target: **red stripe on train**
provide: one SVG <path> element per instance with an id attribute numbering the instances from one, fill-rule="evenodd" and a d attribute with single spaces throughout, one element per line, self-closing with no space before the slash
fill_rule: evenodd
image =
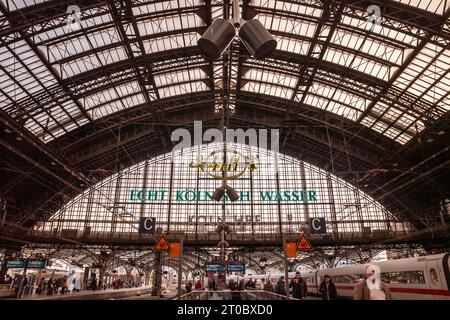
<path id="1" fill-rule="evenodd" d="M 397 288 L 391 287 L 389 288 L 391 292 L 406 293 L 416 294 L 435 295 L 446 296 L 450 296 L 450 292 L 446 290 L 429 289 L 409 288 Z M 336 285 L 336 289 L 347 290 L 353 290 L 355 286 L 346 286 Z M 309 287 L 313 287 L 315 288 L 317 287 L 313 285 L 309 285 Z"/>

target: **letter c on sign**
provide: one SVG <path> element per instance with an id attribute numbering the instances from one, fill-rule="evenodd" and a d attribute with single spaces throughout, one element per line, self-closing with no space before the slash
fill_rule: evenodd
<path id="1" fill-rule="evenodd" d="M 317 231 L 321 229 L 320 220 L 318 218 L 314 218 L 312 221 L 312 225 L 313 229 Z M 319 225 L 317 228 L 316 223 L 317 221 L 319 224 Z"/>
<path id="2" fill-rule="evenodd" d="M 151 230 L 153 227 L 152 222 L 153 224 L 153 219 L 151 218 L 147 218 L 144 220 L 144 224 L 143 225 L 145 230 Z M 148 226 L 147 222 L 148 223 L 149 221 L 150 225 Z"/>

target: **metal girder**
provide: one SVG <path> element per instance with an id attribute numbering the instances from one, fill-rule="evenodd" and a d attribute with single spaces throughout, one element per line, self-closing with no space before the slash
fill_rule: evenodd
<path id="1" fill-rule="evenodd" d="M 340 19 L 345 6 L 345 0 L 339 5 L 333 0 L 323 0 L 322 14 L 317 26 L 306 56 L 306 61 L 300 69 L 297 81 L 287 107 L 286 119 L 290 119 L 292 115 L 292 104 L 294 101 L 298 101 L 303 104 L 311 86 L 318 69 L 318 66 L 321 62 L 330 43 L 333 34 Z M 297 95 L 300 87 L 304 87 L 302 96 L 299 98 Z M 281 145 L 283 149 L 287 138 L 285 138 Z M 298 110 L 294 110 L 294 114 L 298 114 Z M 288 136 L 291 130 L 289 127 L 287 136 Z"/>
<path id="2" fill-rule="evenodd" d="M 145 98 L 146 102 L 150 105 L 152 101 L 160 99 L 158 91 L 156 87 L 153 75 L 152 65 L 147 62 L 144 66 L 140 67 L 136 64 L 135 59 L 137 56 L 141 56 L 145 54 L 145 50 L 136 21 L 136 19 L 132 11 L 132 7 L 131 0 L 116 1 L 110 0 L 108 2 L 115 25 L 119 32 L 123 44 L 125 48 L 130 62 L 136 74 L 142 92 Z"/>
<path id="3" fill-rule="evenodd" d="M 392 0 L 347 0 L 347 6 L 364 11 L 371 5 L 377 5 L 381 7 L 383 16 L 384 17 L 424 30 L 434 35 L 440 36 L 450 41 L 450 34 L 442 31 L 441 27 L 443 22 L 447 24 L 450 22 L 442 20 L 443 16 L 426 10 L 421 9 L 413 5 L 409 5 Z"/>

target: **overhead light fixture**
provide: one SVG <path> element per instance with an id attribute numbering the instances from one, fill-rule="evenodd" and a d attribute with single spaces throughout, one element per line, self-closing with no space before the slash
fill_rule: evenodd
<path id="1" fill-rule="evenodd" d="M 220 223 L 216 228 L 216 233 L 220 233 L 223 229 L 226 233 L 231 233 L 232 231 L 231 227 L 226 223 Z"/>
<path id="2" fill-rule="evenodd" d="M 214 193 L 213 192 L 212 198 L 218 202 L 220 202 L 225 193 L 225 188 L 226 187 L 222 186 L 218 188 L 217 188 Z"/>
<path id="3" fill-rule="evenodd" d="M 213 21 L 198 41 L 198 46 L 202 53 L 211 59 L 215 60 L 221 56 L 233 40 L 236 34 L 236 28 L 240 27 L 238 35 L 240 39 L 251 54 L 257 59 L 263 59 L 269 56 L 276 48 L 277 42 L 274 38 L 259 20 L 254 19 L 247 21 L 240 18 L 240 13 L 239 0 L 233 0 L 233 18 L 228 20 L 224 19 L 217 19 Z"/>
<path id="4" fill-rule="evenodd" d="M 445 134 L 445 131 L 443 130 L 441 130 L 436 134 L 440 135 L 440 136 Z"/>
<path id="5" fill-rule="evenodd" d="M 234 202 L 238 200 L 239 199 L 239 195 L 235 189 L 228 185 L 224 186 L 222 186 L 216 189 L 211 197 L 215 200 L 215 201 L 220 202 L 225 194 L 225 191 L 231 202 Z"/>
<path id="6" fill-rule="evenodd" d="M 235 189 L 229 186 L 227 186 L 226 191 L 228 196 L 232 202 L 234 202 L 239 199 L 239 195 Z"/>
<path id="7" fill-rule="evenodd" d="M 202 53 L 213 60 L 218 59 L 227 48 L 233 39 L 236 33 L 235 29 L 232 23 L 225 19 L 215 19 L 212 23 L 203 34 L 198 41 L 198 46 Z"/>
<path id="8" fill-rule="evenodd" d="M 5 127 L 4 132 L 5 132 L 9 134 L 13 133 L 12 132 L 10 129 L 6 128 Z"/>
<path id="9" fill-rule="evenodd" d="M 263 59 L 270 55 L 275 49 L 277 45 L 277 41 L 273 37 L 262 24 L 259 20 L 255 19 L 248 21 L 240 28 L 239 33 L 239 37 L 240 39 L 252 55 L 257 59 Z"/>
<path id="10" fill-rule="evenodd" d="M 433 142 L 434 140 L 434 139 L 430 137 L 430 139 L 429 137 L 426 141 L 429 143 Z"/>

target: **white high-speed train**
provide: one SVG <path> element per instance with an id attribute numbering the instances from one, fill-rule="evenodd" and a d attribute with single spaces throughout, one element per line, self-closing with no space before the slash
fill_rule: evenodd
<path id="1" fill-rule="evenodd" d="M 370 263 L 379 266 L 381 274 L 381 280 L 387 284 L 390 290 L 393 299 L 408 300 L 450 300 L 450 253 L 434 255 Z M 355 284 L 359 282 L 363 277 L 364 269 L 365 264 L 345 266 L 301 272 L 301 276 L 306 282 L 308 286 L 308 290 L 310 294 L 319 294 L 318 289 L 325 275 L 329 275 L 335 284 L 339 297 L 344 298 L 352 298 Z M 244 278 L 246 282 L 250 277 L 254 280 L 266 279 L 274 285 L 284 273 L 279 273 L 275 274 L 254 275 L 242 276 L 228 276 L 227 280 L 233 279 L 237 282 Z M 295 278 L 295 272 L 288 272 L 289 279 Z"/>

